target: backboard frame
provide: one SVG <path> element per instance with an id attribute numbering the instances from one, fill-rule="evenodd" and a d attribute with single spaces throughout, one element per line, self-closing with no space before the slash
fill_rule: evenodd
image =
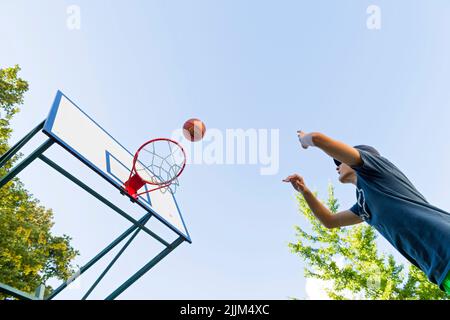
<path id="1" fill-rule="evenodd" d="M 57 113 L 61 103 L 62 98 L 66 99 L 82 113 L 86 117 L 101 130 L 112 140 L 124 150 L 133 158 L 133 154 L 119 142 L 106 130 L 101 126 L 81 108 L 62 92 L 63 91 L 58 90 L 50 111 L 44 125 L 43 132 L 50 138 L 84 164 L 108 182 L 131 201 L 136 203 L 143 209 L 151 213 L 162 223 L 180 236 L 184 238 L 187 242 L 192 243 L 191 237 L 187 228 L 178 203 L 174 195 L 171 194 L 185 232 L 185 233 L 177 228 L 167 220 L 151 206 L 151 195 L 146 199 L 143 197 L 138 198 L 137 200 L 124 191 L 123 186 L 115 179 L 111 176 L 109 176 L 94 164 L 60 138 L 59 136 L 52 131 Z"/>

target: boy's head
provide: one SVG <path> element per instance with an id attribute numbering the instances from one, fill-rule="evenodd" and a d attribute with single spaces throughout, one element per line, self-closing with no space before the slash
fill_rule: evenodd
<path id="1" fill-rule="evenodd" d="M 356 173 L 355 170 L 348 165 L 339 161 L 335 159 L 333 159 L 335 164 L 337 165 L 336 169 L 339 175 L 339 181 L 342 183 L 354 183 L 356 177 Z M 355 148 L 355 149 L 364 151 L 369 153 L 375 156 L 380 156 L 380 153 L 374 148 L 370 146 L 364 145 L 358 145 L 353 147 Z"/>

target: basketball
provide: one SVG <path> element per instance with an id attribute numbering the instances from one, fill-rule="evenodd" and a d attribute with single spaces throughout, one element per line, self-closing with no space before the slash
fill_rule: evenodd
<path id="1" fill-rule="evenodd" d="M 183 127 L 183 131 L 185 138 L 193 142 L 196 142 L 202 140 L 206 132 L 206 127 L 204 123 L 201 120 L 197 119 L 191 119 L 187 121 L 186 121 Z"/>

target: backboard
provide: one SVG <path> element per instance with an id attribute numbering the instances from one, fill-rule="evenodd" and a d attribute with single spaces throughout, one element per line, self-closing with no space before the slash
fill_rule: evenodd
<path id="1" fill-rule="evenodd" d="M 64 148 L 120 191 L 122 192 L 124 183 L 128 180 L 133 163 L 133 154 L 124 147 L 105 130 L 59 90 L 44 126 L 43 131 Z M 136 203 L 146 210 L 154 214 L 157 219 L 190 242 L 191 240 L 175 197 L 170 191 L 164 192 L 156 191 L 136 198 Z M 147 191 L 145 185 L 140 191 Z M 144 140 L 149 137 L 142 137 Z"/>

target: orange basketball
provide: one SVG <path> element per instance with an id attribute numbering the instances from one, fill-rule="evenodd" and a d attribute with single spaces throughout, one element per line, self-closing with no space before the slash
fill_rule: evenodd
<path id="1" fill-rule="evenodd" d="M 197 119 L 191 119 L 187 121 L 186 121 L 183 127 L 183 131 L 185 138 L 193 142 L 196 142 L 202 140 L 206 132 L 206 127 L 204 123 L 201 120 Z"/>

